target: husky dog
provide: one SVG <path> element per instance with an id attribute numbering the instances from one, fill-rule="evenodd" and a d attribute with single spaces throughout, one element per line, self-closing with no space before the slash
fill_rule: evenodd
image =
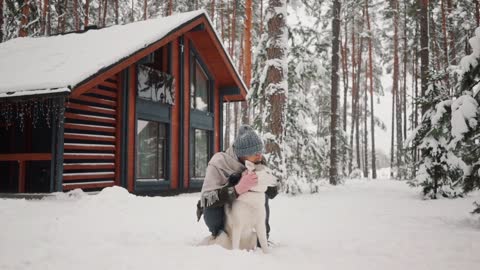
<path id="1" fill-rule="evenodd" d="M 248 172 L 255 172 L 258 178 L 258 183 L 248 192 L 242 194 L 230 205 L 225 205 L 225 232 L 220 233 L 216 238 L 210 237 L 202 241 L 201 245 L 206 245 L 217 244 L 227 249 L 240 249 L 253 250 L 257 245 L 257 237 L 264 254 L 269 252 L 267 240 L 266 223 L 265 192 L 269 186 L 277 186 L 277 178 L 273 176 L 269 168 L 261 164 L 255 164 L 249 161 L 244 161 Z"/>

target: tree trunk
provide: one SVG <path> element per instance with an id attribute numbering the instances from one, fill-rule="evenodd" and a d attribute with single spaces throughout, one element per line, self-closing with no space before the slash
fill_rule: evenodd
<path id="1" fill-rule="evenodd" d="M 398 0 L 393 0 L 393 4 L 394 16 L 393 18 L 394 22 L 394 34 L 393 39 L 394 46 L 393 65 L 393 84 L 392 89 L 396 94 L 396 108 L 397 139 L 397 178 L 402 180 L 403 176 L 402 172 L 403 160 L 403 147 L 402 124 L 402 109 L 400 100 L 401 98 L 401 94 L 398 90 L 399 76 L 399 65 L 398 50 L 399 44 L 398 33 L 399 9 Z"/>
<path id="2" fill-rule="evenodd" d="M 347 28 L 347 24 L 345 21 L 345 32 L 344 34 L 345 38 L 344 45 L 340 44 L 341 48 L 340 47 L 342 58 L 342 70 L 344 87 L 343 104 L 343 133 L 347 135 L 347 112 L 348 102 L 347 98 L 348 92 L 348 83 L 349 85 L 348 79 L 349 73 L 348 75 L 347 52 L 347 43 L 348 35 Z M 342 175 L 347 175 L 346 167 L 347 161 L 347 148 L 346 144 L 343 144 L 342 149 Z"/>
<path id="3" fill-rule="evenodd" d="M 231 23 L 231 38 L 230 51 L 230 55 L 232 58 L 233 61 L 234 59 L 235 47 L 236 29 L 236 18 L 237 0 L 234 0 L 233 3 L 233 9 Z"/>
<path id="4" fill-rule="evenodd" d="M 450 25 L 449 37 L 450 41 L 450 48 L 449 63 L 452 65 L 456 65 L 456 50 L 455 45 L 456 35 L 455 30 L 453 26 L 452 19 L 448 20 L 450 21 L 449 25 Z M 447 0 L 447 17 L 451 14 L 453 9 L 452 4 L 452 0 Z"/>
<path id="5" fill-rule="evenodd" d="M 98 0 L 98 12 L 97 25 L 99 28 L 102 24 L 102 12 L 103 0 Z M 134 3 L 133 1 L 135 0 L 132 0 L 132 20 L 133 22 L 134 7 Z"/>
<path id="6" fill-rule="evenodd" d="M 147 0 L 144 0 L 144 4 L 143 8 L 144 8 L 143 20 L 147 20 L 147 7 L 148 3 Z"/>
<path id="7" fill-rule="evenodd" d="M 115 0 L 115 24 L 117 24 L 118 26 L 119 22 L 119 0 Z"/>
<path id="8" fill-rule="evenodd" d="M 395 101 L 396 92 L 395 94 L 393 87 L 392 90 L 392 108 L 391 115 L 392 113 L 391 124 L 391 141 L 390 164 L 390 178 L 392 178 L 393 180 L 394 175 L 393 171 L 394 167 L 394 157 L 395 149 L 394 145 L 395 141 Z"/>
<path id="9" fill-rule="evenodd" d="M 169 0 L 168 5 L 168 15 L 172 15 L 173 13 L 173 0 Z"/>
<path id="10" fill-rule="evenodd" d="M 269 6 L 267 10 L 269 14 L 267 23 L 268 29 L 267 65 L 266 82 L 266 97 L 268 104 L 266 129 L 265 133 L 273 135 L 268 138 L 265 145 L 268 164 L 272 164 L 274 174 L 284 181 L 286 175 L 285 168 L 285 161 L 283 153 L 285 117 L 287 102 L 287 76 L 288 72 L 287 67 L 287 35 L 288 31 L 286 21 L 287 11 L 286 0 L 269 0 Z M 271 63 L 281 63 L 279 66 Z"/>
<path id="11" fill-rule="evenodd" d="M 437 37 L 437 32 L 436 34 L 435 28 L 436 22 L 434 21 L 433 12 L 429 12 L 429 21 L 431 29 L 430 33 L 432 34 L 430 39 L 432 51 L 433 55 L 432 62 L 437 70 L 441 70 L 440 61 L 440 55 Z"/>
<path id="12" fill-rule="evenodd" d="M 21 22 L 20 26 L 19 35 L 20 37 L 24 37 L 28 36 L 28 26 L 29 22 L 30 10 L 29 0 L 24 0 L 23 2 L 22 9 Z"/>
<path id="13" fill-rule="evenodd" d="M 73 7 L 74 23 L 75 31 L 79 31 L 80 29 L 80 22 L 78 12 L 78 0 L 73 0 Z"/>
<path id="14" fill-rule="evenodd" d="M 338 182 L 337 159 L 337 124 L 338 112 L 337 108 L 338 96 L 338 83 L 339 79 L 338 72 L 339 66 L 340 20 L 340 15 L 341 5 L 340 0 L 334 0 L 333 5 L 332 32 L 333 32 L 332 45 L 332 66 L 331 83 L 332 87 L 331 94 L 331 107 L 330 140 L 331 144 L 330 153 L 330 173 L 329 178 L 330 184 L 336 185 Z"/>
<path id="15" fill-rule="evenodd" d="M 212 21 L 215 21 L 214 17 L 215 13 L 215 0 L 212 0 L 211 4 L 210 15 Z"/>
<path id="16" fill-rule="evenodd" d="M 479 27 L 480 25 L 480 7 L 479 0 L 475 0 L 475 11 L 476 17 L 477 27 Z"/>
<path id="17" fill-rule="evenodd" d="M 444 54 L 445 60 L 444 58 L 444 63 L 445 71 L 447 71 L 447 69 L 449 65 L 449 58 L 448 45 L 448 41 L 446 25 L 446 21 L 445 0 L 441 0 L 441 5 L 442 23 L 443 43 Z M 448 72 L 446 72 L 445 80 L 446 85 L 450 92 L 449 77 Z"/>
<path id="18" fill-rule="evenodd" d="M 418 46 L 418 20 L 415 24 L 414 48 L 414 53 L 413 70 L 412 75 L 413 73 L 413 84 L 414 84 L 412 88 L 414 92 L 412 95 L 415 99 L 412 99 L 412 109 L 413 113 L 412 120 L 413 124 L 412 125 L 413 129 L 417 128 L 418 124 L 418 106 L 416 101 L 418 97 L 418 58 L 419 60 L 418 53 L 419 55 Z M 412 151 L 413 167 L 413 178 L 417 177 L 416 176 L 417 149 L 415 145 Z"/>
<path id="19" fill-rule="evenodd" d="M 66 18 L 67 12 L 68 0 L 60 0 L 58 3 L 58 17 L 59 15 L 58 22 L 58 29 L 59 33 L 65 33 L 66 29 Z"/>
<path id="20" fill-rule="evenodd" d="M 90 0 L 86 0 L 85 5 L 85 13 L 84 24 L 84 28 L 88 27 L 89 25 L 89 12 Z M 49 0 L 45 0 L 47 1 Z"/>
<path id="21" fill-rule="evenodd" d="M 3 41 L 4 33 L 3 34 L 4 17 L 4 12 L 3 7 L 4 3 L 3 1 L 5 0 L 0 0 L 0 43 L 4 42 Z"/>
<path id="22" fill-rule="evenodd" d="M 225 27 L 224 23 L 225 23 L 224 19 L 225 9 L 225 3 L 223 1 L 225 0 L 221 0 L 220 20 L 221 24 L 221 31 L 222 45 L 225 41 Z"/>
<path id="23" fill-rule="evenodd" d="M 348 89 L 349 85 L 348 76 L 349 76 L 348 71 L 347 51 L 348 33 L 347 28 L 348 30 L 348 24 L 349 23 L 345 22 L 344 27 L 344 32 L 345 30 L 344 36 L 345 38 L 343 46 L 341 43 L 342 61 L 343 78 L 344 86 L 344 92 L 343 99 L 344 97 L 343 105 L 344 103 L 343 110 L 343 130 L 346 135 L 347 127 L 347 109 L 348 105 L 347 102 Z"/>
<path id="24" fill-rule="evenodd" d="M 252 57 L 251 53 L 252 49 L 252 11 L 253 13 L 252 4 L 252 0 L 246 0 L 245 9 L 245 23 L 244 38 L 244 42 L 243 59 L 244 57 L 243 73 L 244 81 L 248 90 L 251 86 L 252 66 Z M 250 121 L 249 116 L 249 109 L 246 101 L 242 103 L 242 124 L 249 124 Z"/>
<path id="25" fill-rule="evenodd" d="M 368 125 L 367 123 L 368 117 L 368 70 L 369 69 L 365 68 L 365 76 L 364 97 L 364 168 L 363 170 L 365 179 L 366 177 L 367 179 L 369 175 L 368 164 Z M 367 61 L 364 66 L 367 67 Z"/>
<path id="26" fill-rule="evenodd" d="M 369 13 L 368 0 L 366 0 L 366 11 L 367 25 L 369 36 L 368 34 L 369 57 L 369 70 L 368 74 L 369 78 L 370 96 L 371 123 L 372 157 L 371 165 L 372 169 L 372 178 L 375 179 L 377 178 L 376 167 L 376 159 L 375 136 L 375 126 L 374 115 L 375 117 L 374 110 L 374 98 L 373 75 L 373 56 L 372 35 L 373 35 L 371 30 Z"/>
<path id="27" fill-rule="evenodd" d="M 357 66 L 356 83 L 356 87 L 355 106 L 356 116 L 355 120 L 356 132 L 356 150 L 357 168 L 361 170 L 361 158 L 362 156 L 360 152 L 360 137 L 361 133 L 359 132 L 359 128 L 361 116 L 360 97 L 360 83 L 362 63 L 363 49 L 363 37 L 360 37 L 360 45 L 358 53 L 357 61 L 358 67 Z M 363 32 L 363 24 L 362 22 L 362 27 L 361 32 Z"/>
<path id="28" fill-rule="evenodd" d="M 420 48 L 421 68 L 421 96 L 425 96 L 428 86 L 428 81 L 429 59 L 429 51 L 428 44 L 429 38 L 428 27 L 429 29 L 428 22 L 428 8 L 429 0 L 421 0 L 420 15 L 420 42 L 421 50 Z M 427 108 L 425 105 L 421 107 L 422 116 L 426 112 Z"/>
<path id="29" fill-rule="evenodd" d="M 355 42 L 355 19 L 353 16 L 352 21 L 352 65 L 351 63 L 352 69 L 352 93 L 351 112 L 352 110 L 351 117 L 351 123 L 350 144 L 350 149 L 349 168 L 348 172 L 351 173 L 353 169 L 353 145 L 354 147 L 353 140 L 354 136 L 355 118 L 356 117 L 355 110 L 356 105 L 355 103 L 356 97 L 355 99 L 356 91 L 355 70 L 356 65 Z"/>
<path id="30" fill-rule="evenodd" d="M 404 13 L 403 11 L 404 19 L 404 25 L 403 23 L 404 31 L 404 35 L 403 39 L 404 43 L 403 54 L 403 90 L 402 92 L 403 96 L 402 100 L 403 118 L 403 140 L 407 140 L 407 127 L 408 129 L 407 122 L 408 117 L 407 114 L 407 94 L 406 96 L 407 88 L 407 63 L 408 59 L 407 50 L 407 19 L 406 14 L 407 12 L 406 1 L 404 1 Z"/>
<path id="31" fill-rule="evenodd" d="M 106 25 L 107 12 L 108 6 L 108 0 L 105 0 L 104 3 L 103 16 L 103 20 L 102 24 L 104 28 Z"/>
<path id="32" fill-rule="evenodd" d="M 264 22 L 263 19 L 264 18 L 263 15 L 264 11 L 263 6 L 263 0 L 261 0 L 260 3 L 260 37 L 263 33 Z"/>
<path id="33" fill-rule="evenodd" d="M 41 27 L 40 32 L 42 35 L 46 35 L 46 31 L 47 19 L 47 12 L 49 9 L 49 2 L 48 0 L 44 0 L 43 3 L 42 13 L 41 22 Z M 0 4 L 0 9 L 3 7 L 3 6 L 4 5 Z M 0 27 L 0 31 L 2 31 L 2 27 Z M 3 1 L 4 0 L 0 0 L 0 3 Z M 2 19 L 1 17 L 0 20 Z M 1 42 L 1 38 L 0 40 Z"/>

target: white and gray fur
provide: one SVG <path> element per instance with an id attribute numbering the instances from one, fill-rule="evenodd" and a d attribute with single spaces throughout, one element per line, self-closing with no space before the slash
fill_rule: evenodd
<path id="1" fill-rule="evenodd" d="M 270 170 L 264 165 L 256 164 L 246 161 L 246 167 L 249 172 L 255 172 L 258 178 L 258 183 L 248 192 L 242 194 L 230 205 L 225 206 L 226 221 L 225 224 L 225 231 L 215 238 L 209 237 L 202 241 L 201 245 L 206 245 L 217 244 L 229 249 L 241 249 L 252 250 L 256 248 L 257 242 L 257 237 L 264 254 L 269 252 L 267 240 L 266 224 L 265 193 L 268 187 L 277 185 L 277 179 L 272 174 Z"/>

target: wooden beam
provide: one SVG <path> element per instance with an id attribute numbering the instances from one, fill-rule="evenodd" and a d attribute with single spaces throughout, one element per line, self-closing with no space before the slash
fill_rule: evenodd
<path id="1" fill-rule="evenodd" d="M 65 153 L 64 156 L 64 160 L 114 160 L 114 155 L 112 154 L 92 154 L 72 153 Z"/>
<path id="2" fill-rule="evenodd" d="M 222 132 L 220 122 L 221 115 L 220 114 L 220 102 L 222 102 L 220 99 L 220 92 L 218 87 L 214 86 L 214 137 L 214 152 L 220 152 L 220 132 Z"/>
<path id="3" fill-rule="evenodd" d="M 115 142 L 115 137 L 113 136 L 108 136 L 89 134 L 85 134 L 69 133 L 65 133 L 64 138 L 67 139 L 77 140 L 90 141 L 112 142 Z"/>
<path id="4" fill-rule="evenodd" d="M 136 129 L 136 102 L 136 86 L 137 82 L 136 65 L 137 64 L 133 63 L 128 67 L 129 80 L 128 99 L 129 99 L 128 116 L 129 121 L 128 126 L 128 134 L 129 142 L 128 140 L 127 159 L 128 174 L 127 177 L 127 188 L 129 192 L 134 192 L 135 164 L 135 157 Z"/>
<path id="5" fill-rule="evenodd" d="M 35 161 L 49 160 L 53 159 L 51 153 L 14 153 L 10 154 L 0 154 L 0 161 Z"/>
<path id="6" fill-rule="evenodd" d="M 64 145 L 64 149 L 69 150 L 83 150 L 102 151 L 111 151 L 117 153 L 117 152 L 114 145 L 94 144 L 79 144 L 65 143 Z"/>
<path id="7" fill-rule="evenodd" d="M 185 36 L 184 43 L 184 66 L 183 70 L 184 74 L 184 110 L 184 124 L 183 122 L 184 136 L 183 140 L 184 154 L 183 156 L 184 160 L 184 173 L 183 186 L 186 190 L 189 186 L 190 176 L 190 151 L 189 147 L 190 143 L 190 45 L 189 47 L 190 40 Z"/>
<path id="8" fill-rule="evenodd" d="M 88 172 L 90 173 L 76 173 L 72 174 L 66 173 L 63 174 L 63 178 L 64 182 L 67 181 L 83 180 L 100 179 L 110 179 L 114 177 L 114 172 L 98 173 L 92 173 Z"/>
<path id="9" fill-rule="evenodd" d="M 117 83 L 115 83 L 111 82 L 107 80 L 102 82 L 101 81 L 100 85 L 108 88 L 117 89 L 118 87 Z"/>
<path id="10" fill-rule="evenodd" d="M 71 163 L 67 164 L 63 164 L 64 170 L 64 171 L 75 170 L 91 170 L 110 169 L 114 169 L 115 165 L 112 163 Z"/>
<path id="11" fill-rule="evenodd" d="M 25 177 L 26 173 L 25 162 L 24 160 L 18 162 L 19 166 L 19 175 L 18 188 L 18 192 L 20 193 L 24 193 L 25 191 Z"/>
<path id="12" fill-rule="evenodd" d="M 64 190 L 62 185 L 63 181 L 62 177 L 63 173 L 64 149 L 64 132 L 65 114 L 65 110 L 61 110 L 61 112 L 58 116 L 58 124 L 55 130 L 57 139 L 56 141 L 55 162 L 55 191 L 60 192 Z M 61 96 L 58 101 L 60 106 L 65 103 L 65 96 Z"/>
<path id="13" fill-rule="evenodd" d="M 97 131 L 109 133 L 115 133 L 117 128 L 113 127 L 96 125 L 79 124 L 73 123 L 65 123 L 64 127 L 66 128 L 64 129 L 70 129 L 86 131 Z"/>
<path id="14" fill-rule="evenodd" d="M 117 97 L 117 94 L 114 92 L 97 88 L 98 87 L 94 87 L 90 89 L 89 89 L 87 93 L 88 94 L 94 94 L 106 97 L 115 98 Z M 82 95 L 77 95 L 73 96 L 72 94 L 71 98 L 77 98 L 81 96 Z"/>
<path id="15" fill-rule="evenodd" d="M 116 122 L 117 120 L 116 130 L 115 137 L 116 135 L 115 147 L 116 145 L 115 158 L 115 185 L 121 186 L 121 170 L 122 172 L 121 163 L 121 159 L 122 153 L 121 148 L 122 148 L 121 144 L 122 136 L 122 120 L 123 106 L 119 106 L 115 109 L 117 110 Z M 120 80 L 119 86 L 117 89 L 118 94 L 117 97 L 117 104 L 123 104 L 123 80 Z M 120 75 L 117 75 L 116 78 L 120 77 Z M 119 74 L 124 74 L 123 72 Z"/>
<path id="16" fill-rule="evenodd" d="M 87 183 L 63 184 L 63 190 L 65 191 L 72 190 L 78 188 L 87 189 L 102 188 L 114 186 L 114 182 L 112 181 L 103 181 L 101 182 L 95 182 Z"/>
<path id="17" fill-rule="evenodd" d="M 115 116 L 116 114 L 115 110 L 111 109 L 104 108 L 100 107 L 93 106 L 80 104 L 70 102 L 65 105 L 67 108 L 79 110 L 89 112 L 94 112 L 107 115 Z"/>
<path id="18" fill-rule="evenodd" d="M 172 60 L 172 74 L 175 79 L 175 89 L 174 104 L 172 107 L 172 120 L 171 124 L 172 128 L 172 139 L 171 137 L 172 145 L 172 149 L 171 170 L 170 189 L 179 189 L 179 168 L 180 130 L 181 125 L 180 122 L 180 90 L 180 79 L 179 50 L 179 43 L 178 38 L 171 42 L 172 54 L 171 58 Z"/>
<path id="19" fill-rule="evenodd" d="M 65 117 L 69 119 L 73 119 L 87 121 L 98 123 L 102 123 L 115 124 L 116 122 L 114 118 L 106 117 L 101 117 L 88 115 L 82 114 L 70 113 L 66 112 L 65 115 Z"/>
<path id="20" fill-rule="evenodd" d="M 96 104 L 100 104 L 108 106 L 114 108 L 117 106 L 117 102 L 112 100 L 99 98 L 98 97 L 94 97 L 83 95 L 82 95 L 74 99 L 70 99 L 70 101 L 74 101 L 79 100 L 88 102 Z"/>

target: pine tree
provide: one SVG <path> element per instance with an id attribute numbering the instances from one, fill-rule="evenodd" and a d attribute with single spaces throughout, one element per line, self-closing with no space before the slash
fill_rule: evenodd
<path id="1" fill-rule="evenodd" d="M 20 27 L 19 34 L 20 37 L 24 37 L 28 36 L 28 28 L 30 13 L 30 7 L 29 0 L 24 0 L 23 2 L 21 16 L 21 23 Z"/>
<path id="2" fill-rule="evenodd" d="M 467 167 L 464 171 L 463 182 L 463 191 L 466 193 L 480 188 L 480 150 L 478 134 L 480 134 L 480 106 L 479 108 L 480 98 L 478 95 L 480 79 L 480 28 L 477 28 L 474 37 L 470 39 L 470 44 L 473 49 L 472 54 L 465 56 L 460 63 L 462 68 L 458 71 L 462 77 L 459 86 L 458 93 L 463 93 L 452 103 L 452 133 L 453 139 L 450 146 L 455 147 L 456 155 L 461 156 Z"/>
<path id="3" fill-rule="evenodd" d="M 424 108 L 428 108 L 422 117 L 422 121 L 415 131 L 413 139 L 413 146 L 417 147 L 421 152 L 422 158 L 419 162 L 417 175 L 415 179 L 409 182 L 413 186 L 419 185 L 423 187 L 423 193 L 426 198 L 436 199 L 440 195 L 444 197 L 455 197 L 460 193 L 456 186 L 460 173 L 460 168 L 462 163 L 453 153 L 448 145 L 452 137 L 449 131 L 451 129 L 452 101 L 449 97 L 448 90 L 444 84 L 444 77 L 432 75 L 430 84 L 425 96 L 421 97 L 418 101 Z"/>
<path id="4" fill-rule="evenodd" d="M 275 174 L 282 179 L 285 177 L 285 163 L 283 150 L 285 123 L 285 117 L 287 102 L 287 93 L 288 89 L 287 78 L 288 69 L 287 62 L 287 43 L 288 31 L 286 23 L 286 0 L 269 0 L 269 5 L 267 9 L 267 22 L 268 28 L 267 33 L 268 35 L 267 60 L 265 68 L 266 72 L 266 87 L 265 91 L 266 97 L 266 125 L 264 135 L 266 142 L 265 146 L 266 150 L 266 157 L 268 164 L 271 164 Z"/>

